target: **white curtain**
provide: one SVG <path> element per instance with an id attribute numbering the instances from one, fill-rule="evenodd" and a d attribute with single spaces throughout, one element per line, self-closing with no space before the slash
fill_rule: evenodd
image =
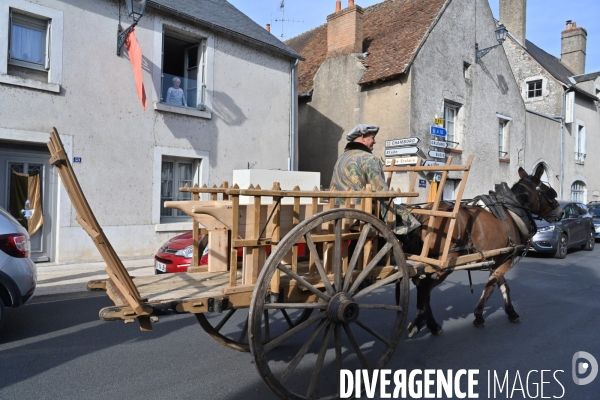
<path id="1" fill-rule="evenodd" d="M 43 32 L 23 27 L 13 24 L 12 28 L 11 53 L 11 57 L 13 58 L 41 64 L 43 63 Z"/>

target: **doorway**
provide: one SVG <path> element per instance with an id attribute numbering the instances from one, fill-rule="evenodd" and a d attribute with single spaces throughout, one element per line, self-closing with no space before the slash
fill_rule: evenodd
<path id="1" fill-rule="evenodd" d="M 29 180 L 29 186 L 35 185 L 36 200 L 40 204 L 33 213 L 41 213 L 41 219 L 37 214 L 37 230 L 31 234 L 31 241 L 30 258 L 35 262 L 49 262 L 54 258 L 53 249 L 54 238 L 53 227 L 56 220 L 55 209 L 56 193 L 52 171 L 49 164 L 50 154 L 46 146 L 6 142 L 0 142 L 0 205 L 16 218 L 27 228 L 29 220 L 25 218 L 25 212 L 20 212 L 29 208 L 29 204 L 25 204 L 26 200 L 30 200 L 32 204 L 35 199 L 28 199 L 26 183 L 23 190 L 22 179 Z"/>

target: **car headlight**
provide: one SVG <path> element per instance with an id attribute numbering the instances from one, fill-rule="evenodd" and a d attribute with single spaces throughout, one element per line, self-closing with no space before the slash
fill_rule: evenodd
<path id="1" fill-rule="evenodd" d="M 544 227 L 538 228 L 537 232 L 553 231 L 555 228 L 555 226 L 553 225 L 549 225 Z"/>
<path id="2" fill-rule="evenodd" d="M 185 248 L 186 249 L 179 250 L 174 254 L 177 256 L 181 256 L 187 258 L 192 258 L 193 252 L 193 245 L 191 245 Z"/>

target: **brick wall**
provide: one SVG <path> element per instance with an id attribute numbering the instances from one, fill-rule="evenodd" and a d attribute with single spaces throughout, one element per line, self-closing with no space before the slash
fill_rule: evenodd
<path id="1" fill-rule="evenodd" d="M 362 24 L 363 10 L 360 6 L 351 6 L 327 17 L 327 35 L 328 57 L 362 52 L 363 30 Z"/>

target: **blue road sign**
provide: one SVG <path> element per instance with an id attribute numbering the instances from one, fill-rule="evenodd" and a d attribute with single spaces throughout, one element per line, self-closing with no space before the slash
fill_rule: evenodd
<path id="1" fill-rule="evenodd" d="M 421 188 L 425 188 L 426 186 L 426 180 L 422 179 L 419 179 L 419 187 Z"/>
<path id="2" fill-rule="evenodd" d="M 444 128 L 439 127 L 435 126 L 430 126 L 430 133 L 433 135 L 441 137 L 446 137 L 447 135 L 447 130 Z"/>

